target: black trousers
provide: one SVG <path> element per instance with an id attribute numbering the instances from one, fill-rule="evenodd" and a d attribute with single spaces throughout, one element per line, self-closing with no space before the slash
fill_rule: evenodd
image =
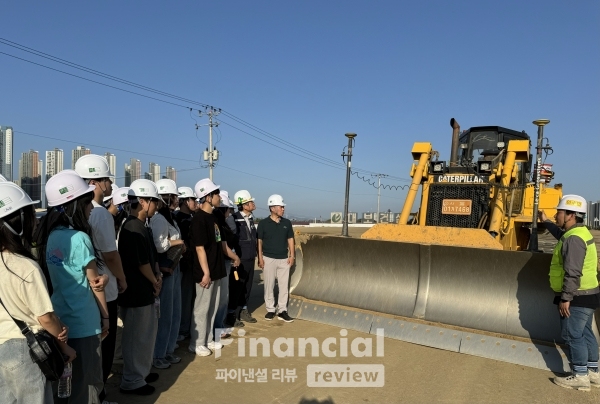
<path id="1" fill-rule="evenodd" d="M 232 267 L 231 269 L 229 281 L 229 297 L 228 310 L 234 310 L 247 304 L 249 300 L 253 282 L 254 274 L 255 259 L 249 260 L 241 260 L 240 266 L 237 268 Z M 235 280 L 234 271 L 237 271 L 240 280 Z"/>
<path id="2" fill-rule="evenodd" d="M 107 306 L 109 317 L 109 332 L 106 338 L 101 342 L 102 356 L 102 363 L 103 383 L 105 384 L 110 374 L 114 358 L 117 333 L 117 327 L 118 307 L 117 300 L 107 302 Z M 101 402 L 105 397 L 105 393 L 104 389 L 100 395 Z"/>

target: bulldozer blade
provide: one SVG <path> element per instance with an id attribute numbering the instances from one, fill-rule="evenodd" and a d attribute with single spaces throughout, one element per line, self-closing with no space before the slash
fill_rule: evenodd
<path id="1" fill-rule="evenodd" d="M 404 225 L 398 224 L 376 224 L 360 236 L 365 239 L 392 241 L 430 245 L 457 246 L 502 250 L 503 246 L 484 229 L 456 228 L 432 226 Z"/>
<path id="2" fill-rule="evenodd" d="M 550 254 L 419 244 L 373 240 L 313 236 L 298 247 L 296 266 L 292 275 L 289 313 L 298 318 L 371 333 L 378 328 L 383 328 L 387 337 L 433 347 L 556 371 L 568 370 L 565 353 L 556 344 L 561 342 L 559 318 L 548 281 Z"/>

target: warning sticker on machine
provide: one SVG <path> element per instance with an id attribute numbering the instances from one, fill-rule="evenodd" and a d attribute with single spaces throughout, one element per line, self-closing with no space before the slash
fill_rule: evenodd
<path id="1" fill-rule="evenodd" d="M 446 199 L 442 200 L 442 214 L 466 215 L 470 215 L 471 211 L 472 201 L 470 200 Z"/>

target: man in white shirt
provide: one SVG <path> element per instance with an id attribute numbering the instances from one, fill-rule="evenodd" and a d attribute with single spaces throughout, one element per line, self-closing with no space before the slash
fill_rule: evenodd
<path id="1" fill-rule="evenodd" d="M 124 274 L 120 257 L 117 248 L 113 216 L 103 205 L 103 199 L 112 194 L 112 174 L 109 169 L 108 163 L 104 157 L 91 154 L 80 157 L 76 162 L 75 171 L 90 184 L 95 185 L 93 204 L 93 208 L 89 218 L 94 246 L 101 254 L 102 261 L 98 261 L 98 274 L 108 276 L 108 283 L 105 288 L 105 293 L 109 315 L 109 334 L 102 342 L 102 355 L 103 379 L 105 384 L 110 373 L 114 357 L 117 331 L 117 315 L 118 309 L 117 300 L 118 294 L 123 292 L 127 287 L 126 279 Z M 106 393 L 104 389 L 100 396 L 100 401 L 104 401 Z"/>

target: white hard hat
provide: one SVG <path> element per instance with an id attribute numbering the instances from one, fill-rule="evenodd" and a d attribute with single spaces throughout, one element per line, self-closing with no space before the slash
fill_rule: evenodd
<path id="1" fill-rule="evenodd" d="M 197 182 L 195 186 L 195 192 L 198 199 L 202 198 L 214 191 L 220 188 L 220 186 L 213 183 L 210 179 L 206 178 Z"/>
<path id="2" fill-rule="evenodd" d="M 240 205 L 242 205 L 248 202 L 254 201 L 254 198 L 252 198 L 250 193 L 246 190 L 241 190 L 237 192 L 236 192 L 234 196 L 234 200 L 235 204 Z"/>
<path id="3" fill-rule="evenodd" d="M 161 179 L 155 182 L 160 195 L 168 194 L 179 195 L 179 193 L 176 184 L 173 180 L 169 179 Z"/>
<path id="4" fill-rule="evenodd" d="M 113 196 L 115 192 L 118 188 L 118 187 L 115 183 L 111 184 L 111 195 L 107 196 L 103 198 L 103 202 L 106 202 L 113 198 Z"/>
<path id="5" fill-rule="evenodd" d="M 565 195 L 560 201 L 556 209 L 559 210 L 565 210 L 585 214 L 587 213 L 587 204 L 586 200 L 582 197 L 577 195 L 571 195 Z"/>
<path id="6" fill-rule="evenodd" d="M 46 183 L 45 192 L 48 206 L 52 207 L 64 204 L 74 200 L 83 195 L 93 191 L 95 189 L 95 185 L 88 185 L 82 177 L 75 170 L 63 170 L 50 178 Z"/>
<path id="7" fill-rule="evenodd" d="M 76 162 L 75 166 L 75 170 L 82 178 L 87 179 L 96 179 L 112 177 L 115 175 L 110 172 L 109 165 L 105 157 L 93 154 L 89 154 L 80 157 Z"/>
<path id="8" fill-rule="evenodd" d="M 5 181 L 0 183 L 0 218 L 5 217 L 18 210 L 24 207 L 38 203 L 40 201 L 32 201 L 30 197 L 18 186 L 11 182 Z"/>
<path id="9" fill-rule="evenodd" d="M 272 194 L 268 199 L 268 205 L 269 207 L 274 206 L 286 206 L 283 199 L 281 195 L 276 194 Z"/>
<path id="10" fill-rule="evenodd" d="M 232 202 L 229 198 L 228 193 L 227 191 L 221 190 L 220 193 L 221 198 L 221 202 L 220 207 L 233 208 L 234 206 Z"/>
<path id="11" fill-rule="evenodd" d="M 178 190 L 179 193 L 178 198 L 182 199 L 189 198 L 196 198 L 196 196 L 193 190 L 189 187 L 179 187 Z"/>
<path id="12" fill-rule="evenodd" d="M 0 182 L 7 182 L 7 180 L 4 176 L 0 174 Z"/>
<path id="13" fill-rule="evenodd" d="M 129 190 L 128 195 L 145 198 L 151 198 L 160 199 L 157 188 L 155 183 L 149 180 L 145 179 L 139 179 L 132 182 Z"/>
<path id="14" fill-rule="evenodd" d="M 128 187 L 122 187 L 115 190 L 113 190 L 113 205 L 117 206 L 123 203 L 128 202 L 128 195 L 130 188 Z"/>

